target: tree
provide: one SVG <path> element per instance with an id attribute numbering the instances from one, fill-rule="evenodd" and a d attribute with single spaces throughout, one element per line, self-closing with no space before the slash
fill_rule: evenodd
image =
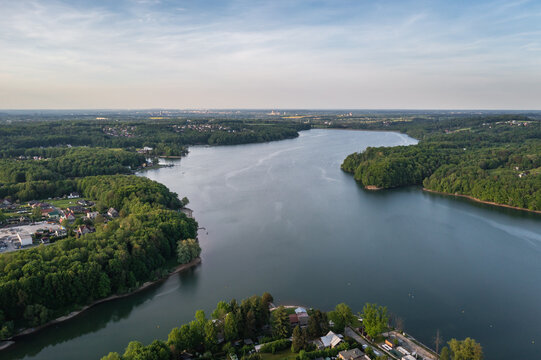
<path id="1" fill-rule="evenodd" d="M 305 348 L 306 342 L 306 340 L 302 331 L 299 325 L 298 325 L 293 329 L 292 340 L 291 351 L 296 353 Z"/>
<path id="2" fill-rule="evenodd" d="M 1 210 L 0 212 L 0 224 L 4 224 L 2 223 L 6 222 L 7 218 L 3 212 Z"/>
<path id="3" fill-rule="evenodd" d="M 269 306 L 274 300 L 271 294 L 267 292 L 264 292 L 261 298 L 261 302 L 262 304 L 267 306 L 267 309 Z"/>
<path id="4" fill-rule="evenodd" d="M 226 341 L 231 341 L 235 340 L 238 336 L 237 321 L 236 316 L 231 312 L 226 315 L 224 322 L 224 336 Z"/>
<path id="5" fill-rule="evenodd" d="M 109 354 L 101 358 L 101 360 L 122 360 L 121 356 L 118 353 L 114 352 L 110 352 Z"/>
<path id="6" fill-rule="evenodd" d="M 181 200 L 181 203 L 182 207 L 186 207 L 189 203 L 189 199 L 187 197 L 183 197 Z"/>
<path id="7" fill-rule="evenodd" d="M 41 210 L 39 206 L 37 206 L 33 208 L 31 214 L 31 219 L 34 221 L 38 221 L 42 219 L 42 215 Z"/>
<path id="8" fill-rule="evenodd" d="M 49 316 L 49 312 L 47 308 L 39 303 L 34 305 L 28 305 L 25 310 L 23 315 L 28 324 L 33 327 L 41 325 L 47 322 Z"/>
<path id="9" fill-rule="evenodd" d="M 334 311 L 329 312 L 329 318 L 333 321 L 335 325 L 335 329 L 339 331 L 343 331 L 345 327 L 351 324 L 354 320 L 354 316 L 350 307 L 344 303 L 341 303 L 336 306 Z"/>
<path id="10" fill-rule="evenodd" d="M 461 341 L 455 339 L 451 339 L 448 343 L 450 350 L 452 360 L 483 360 L 483 353 L 481 345 L 474 340 L 469 337 Z"/>
<path id="11" fill-rule="evenodd" d="M 440 358 L 438 359 L 443 360 L 451 360 L 450 355 L 449 347 L 445 346 L 441 349 Z"/>
<path id="12" fill-rule="evenodd" d="M 308 328 L 307 332 L 310 339 L 314 339 L 320 336 L 320 332 L 321 332 L 319 324 L 314 315 L 310 317 L 308 323 Z"/>
<path id="13" fill-rule="evenodd" d="M 281 339 L 285 338 L 289 336 L 290 328 L 289 317 L 284 307 L 281 306 L 272 312 L 272 330 L 273 334 L 277 339 Z"/>
<path id="14" fill-rule="evenodd" d="M 383 332 L 387 326 L 388 322 L 387 308 L 376 304 L 367 303 L 363 308 L 363 324 L 367 333 L 370 337 L 374 338 Z"/>
<path id="15" fill-rule="evenodd" d="M 256 318 L 253 310 L 249 310 L 246 314 L 244 329 L 244 334 L 245 338 L 251 338 L 255 336 L 256 330 Z"/>
<path id="16" fill-rule="evenodd" d="M 220 301 L 217 305 L 216 309 L 214 311 L 211 315 L 213 319 L 222 320 L 223 320 L 229 311 L 230 311 L 229 304 L 223 301 Z"/>
<path id="17" fill-rule="evenodd" d="M 212 320 L 208 320 L 205 325 L 204 331 L 205 333 L 204 344 L 205 342 L 205 349 L 209 351 L 213 352 L 216 350 L 217 344 L 217 333 L 216 328 L 213 321 Z"/>
<path id="18" fill-rule="evenodd" d="M 180 240 L 177 244 L 177 259 L 180 264 L 184 264 L 188 263 L 199 256 L 201 252 L 201 249 L 198 242 L 193 239 L 189 239 L 185 240 Z"/>

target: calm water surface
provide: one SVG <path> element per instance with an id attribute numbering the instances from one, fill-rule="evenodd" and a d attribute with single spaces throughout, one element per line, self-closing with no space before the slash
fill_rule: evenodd
<path id="1" fill-rule="evenodd" d="M 211 310 L 219 300 L 244 297 L 269 291 L 280 304 L 302 304 L 330 311 L 338 302 L 345 302 L 358 312 L 366 301 L 387 305 L 389 310 L 403 319 L 406 330 L 430 345 L 438 327 L 444 338 L 471 336 L 482 342 L 487 359 L 515 359 L 540 358 L 541 347 L 541 216 L 477 204 L 465 200 L 424 193 L 416 188 L 370 193 L 358 187 L 351 176 L 342 172 L 339 166 L 345 155 L 369 146 L 413 144 L 414 140 L 401 134 L 376 132 L 310 130 L 296 139 L 270 143 L 224 147 L 193 147 L 187 157 L 173 162 L 175 167 L 147 171 L 143 175 L 165 184 L 181 196 L 188 196 L 198 222 L 207 230 L 199 232 L 204 255 L 202 265 L 186 273 L 176 275 L 159 285 L 131 297 L 97 306 L 77 318 L 28 337 L 9 350 L 0 354 L 0 359 L 97 359 L 111 351 L 122 351 L 131 339 L 148 343 L 155 338 L 166 338 L 171 328 L 190 320 L 197 309 Z"/>

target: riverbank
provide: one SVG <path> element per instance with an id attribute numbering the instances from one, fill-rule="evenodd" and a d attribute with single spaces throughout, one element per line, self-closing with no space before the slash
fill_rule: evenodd
<path id="1" fill-rule="evenodd" d="M 423 189 L 422 190 L 427 192 L 448 196 L 452 196 L 465 198 L 473 201 L 494 206 L 502 207 L 507 208 L 534 213 L 541 214 L 541 211 L 537 210 L 533 210 L 525 208 L 517 207 L 509 205 L 496 203 L 496 202 L 485 201 L 468 195 L 466 195 L 455 193 L 451 193 L 441 192 L 429 189 L 423 187 Z"/>
<path id="2" fill-rule="evenodd" d="M 26 329 L 18 333 L 7 340 L 0 342 L 0 351 L 5 349 L 14 344 L 17 338 L 32 334 L 50 326 L 56 324 L 69 320 L 76 317 L 85 311 L 99 304 L 130 296 L 140 292 L 167 279 L 171 276 L 194 267 L 201 263 L 201 258 L 197 256 L 197 258 L 188 263 L 177 266 L 165 276 L 154 281 L 149 281 L 144 283 L 139 287 L 133 291 L 122 294 L 113 295 L 106 298 L 100 299 L 93 302 L 76 311 L 74 311 L 66 315 L 59 317 L 44 324 L 38 327 Z"/>

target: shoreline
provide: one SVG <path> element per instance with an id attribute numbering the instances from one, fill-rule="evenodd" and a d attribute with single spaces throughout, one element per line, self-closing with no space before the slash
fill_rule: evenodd
<path id="1" fill-rule="evenodd" d="M 383 189 L 374 185 L 367 185 L 365 186 L 364 187 L 365 190 L 374 191 L 378 191 Z"/>
<path id="2" fill-rule="evenodd" d="M 423 186 L 422 190 L 426 192 L 438 194 L 448 196 L 452 196 L 465 198 L 475 202 L 481 203 L 494 206 L 507 208 L 515 210 L 524 211 L 539 214 L 541 214 L 541 210 L 534 210 L 503 204 L 498 203 L 489 201 L 481 200 L 472 196 L 462 194 L 454 193 L 456 194 L 450 193 L 442 192 L 425 188 Z"/>
<path id="3" fill-rule="evenodd" d="M 198 257 L 188 263 L 179 265 L 166 275 L 165 276 L 154 281 L 148 281 L 144 283 L 139 287 L 132 291 L 122 294 L 112 295 L 102 299 L 97 300 L 83 307 L 79 310 L 74 311 L 66 315 L 57 318 L 35 328 L 29 328 L 22 331 L 3 341 L 0 341 L 0 351 L 6 349 L 17 342 L 13 341 L 20 337 L 26 336 L 37 332 L 45 328 L 71 319 L 81 314 L 87 310 L 99 304 L 130 296 L 140 292 L 154 285 L 164 281 L 173 275 L 194 267 L 198 265 L 203 261 Z"/>

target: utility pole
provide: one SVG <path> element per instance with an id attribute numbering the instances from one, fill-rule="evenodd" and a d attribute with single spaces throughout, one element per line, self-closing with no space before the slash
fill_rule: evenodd
<path id="1" fill-rule="evenodd" d="M 437 329 L 435 338 L 434 343 L 436 347 L 436 352 L 439 356 L 439 348 L 441 343 L 443 343 L 443 340 L 440 334 L 440 331 L 441 330 Z"/>

